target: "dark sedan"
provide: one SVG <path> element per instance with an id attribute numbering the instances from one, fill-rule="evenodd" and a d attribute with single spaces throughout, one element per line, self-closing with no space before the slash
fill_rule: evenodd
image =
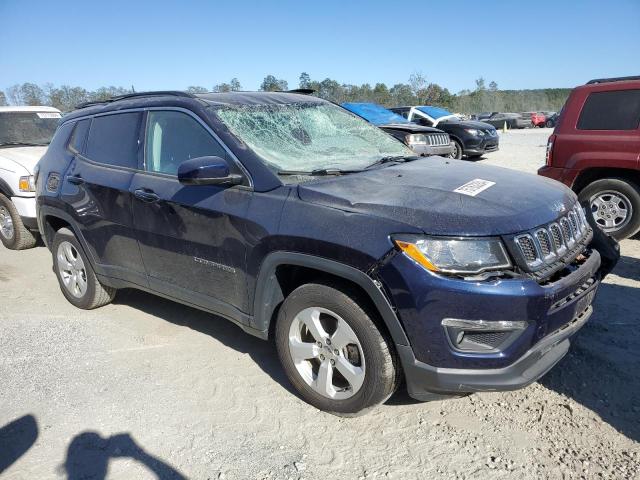
<path id="1" fill-rule="evenodd" d="M 499 138 L 496 130 L 493 126 L 483 122 L 473 121 L 464 121 L 446 110 L 438 107 L 428 106 L 406 106 L 389 109 L 410 121 L 420 125 L 438 128 L 449 134 L 454 148 L 452 158 L 460 159 L 464 156 L 471 159 L 480 157 L 486 153 L 497 151 L 499 147 Z"/>

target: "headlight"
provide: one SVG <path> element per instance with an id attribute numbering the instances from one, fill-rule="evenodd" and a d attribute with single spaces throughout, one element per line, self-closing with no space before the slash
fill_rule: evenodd
<path id="1" fill-rule="evenodd" d="M 484 136 L 485 134 L 482 130 L 474 129 L 465 129 L 465 131 L 474 136 Z"/>
<path id="2" fill-rule="evenodd" d="M 35 176 L 32 175 L 28 176 L 23 176 L 19 178 L 19 190 L 22 192 L 34 192 L 35 190 L 35 184 L 34 177 Z"/>
<path id="3" fill-rule="evenodd" d="M 427 139 L 425 135 L 419 134 L 410 134 L 405 137 L 407 145 L 423 145 L 427 144 Z"/>
<path id="4" fill-rule="evenodd" d="M 511 268 L 511 263 L 501 240 L 497 238 L 459 238 L 400 236 L 392 238 L 395 244 L 403 253 L 426 269 L 433 272 L 464 274 L 476 274 L 488 270 Z"/>

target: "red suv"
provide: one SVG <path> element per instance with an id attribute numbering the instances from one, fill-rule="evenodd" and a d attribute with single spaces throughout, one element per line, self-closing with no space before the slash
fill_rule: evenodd
<path id="1" fill-rule="evenodd" d="M 578 195 L 582 203 L 591 210 L 596 222 L 604 231 L 618 240 L 630 237 L 640 230 L 640 76 L 593 80 L 585 85 L 575 88 L 569 96 L 547 145 L 546 165 L 539 170 L 539 174 L 559 181 L 571 187 Z"/>

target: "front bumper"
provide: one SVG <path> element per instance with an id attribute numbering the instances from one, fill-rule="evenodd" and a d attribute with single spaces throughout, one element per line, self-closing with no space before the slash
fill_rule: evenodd
<path id="1" fill-rule="evenodd" d="M 550 284 L 542 285 L 530 279 L 504 279 L 492 281 L 474 282 L 440 276 L 426 271 L 402 254 L 398 254 L 380 270 L 381 276 L 393 299 L 411 346 L 397 345 L 411 397 L 426 400 L 433 394 L 458 394 L 467 392 L 517 389 L 533 382 L 543 375 L 565 355 L 569 345 L 569 337 L 583 325 L 591 314 L 591 306 L 583 299 L 592 298 L 599 284 L 600 255 L 594 249 L 587 260 L 571 273 Z M 484 353 L 457 350 L 452 344 L 442 323 L 445 318 L 494 321 L 525 321 L 527 326 L 517 338 L 501 350 Z M 591 286 L 576 296 L 571 296 L 589 281 Z"/>
<path id="2" fill-rule="evenodd" d="M 13 196 L 11 200 L 21 218 L 23 223 L 28 229 L 37 230 L 36 200 L 35 197 L 19 197 Z"/>
<path id="3" fill-rule="evenodd" d="M 494 137 L 481 137 L 470 140 L 465 141 L 463 152 L 466 155 L 480 155 L 493 152 L 498 151 L 499 147 L 499 138 L 497 135 Z"/>
<path id="4" fill-rule="evenodd" d="M 411 147 L 414 152 L 419 155 L 424 156 L 449 156 L 453 151 L 453 147 L 452 143 L 447 145 L 440 146 L 418 145 L 414 145 Z"/>

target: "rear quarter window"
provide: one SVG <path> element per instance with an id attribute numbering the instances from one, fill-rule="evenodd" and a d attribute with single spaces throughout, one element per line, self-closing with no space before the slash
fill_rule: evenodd
<path id="1" fill-rule="evenodd" d="M 630 90 L 595 92 L 589 94 L 582 109 L 577 125 L 577 130 L 633 130 L 637 129 L 640 123 L 640 89 Z"/>
<path id="2" fill-rule="evenodd" d="M 68 144 L 68 149 L 73 153 L 79 154 L 78 153 L 82 154 L 89 129 L 91 123 L 91 119 L 87 119 L 76 122 L 74 129 Z"/>
<path id="3" fill-rule="evenodd" d="M 111 114 L 93 118 L 87 141 L 85 156 L 95 162 L 116 166 L 138 169 L 139 136 L 142 114 L 138 111 L 129 113 Z"/>

